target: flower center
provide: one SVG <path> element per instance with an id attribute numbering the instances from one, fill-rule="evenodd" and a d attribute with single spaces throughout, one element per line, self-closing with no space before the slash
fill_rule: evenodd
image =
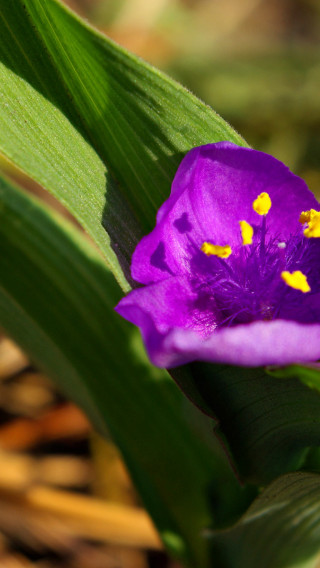
<path id="1" fill-rule="evenodd" d="M 233 251 L 229 244 L 215 244 L 205 241 L 200 249 L 208 258 L 204 272 L 197 276 L 195 286 L 198 293 L 196 312 L 207 318 L 209 328 L 246 323 L 260 319 L 267 320 L 277 318 L 311 320 L 315 316 L 308 315 L 311 309 L 305 309 L 303 316 L 299 316 L 302 304 L 307 305 L 301 298 L 309 296 L 312 288 L 312 293 L 320 293 L 320 279 L 312 276 L 314 248 L 311 243 L 315 237 L 320 237 L 320 212 L 312 210 L 301 213 L 300 222 L 305 225 L 304 231 L 290 236 L 284 243 L 275 236 L 272 240 L 268 237 L 267 215 L 272 205 L 268 193 L 261 193 L 252 204 L 254 211 L 261 216 L 261 222 L 255 229 L 245 220 L 239 221 L 242 244 Z"/>

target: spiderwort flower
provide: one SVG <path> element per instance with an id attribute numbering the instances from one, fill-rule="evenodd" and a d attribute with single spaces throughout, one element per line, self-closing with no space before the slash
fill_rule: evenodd
<path id="1" fill-rule="evenodd" d="M 225 142 L 194 148 L 184 158 L 175 176 L 170 197 L 160 208 L 155 229 L 139 243 L 132 258 L 132 277 L 145 286 L 134 290 L 118 304 L 116 310 L 125 318 L 140 327 L 150 359 L 158 366 L 171 367 L 195 360 L 250 366 L 314 361 L 320 358 L 320 238 L 320 206 L 303 181 L 289 171 L 285 165 L 267 154 Z"/>

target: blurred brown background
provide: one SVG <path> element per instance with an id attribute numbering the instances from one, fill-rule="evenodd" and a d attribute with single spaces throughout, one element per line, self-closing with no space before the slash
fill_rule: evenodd
<path id="1" fill-rule="evenodd" d="M 253 147 L 272 153 L 305 179 L 313 191 L 320 197 L 320 3 L 316 0 L 68 0 L 68 5 L 116 41 L 165 71 L 188 87 L 233 125 Z M 110 442 L 102 441 L 94 434 L 82 413 L 60 395 L 46 377 L 42 376 L 10 341 L 1 335 L 0 340 L 0 566 L 7 568 L 32 568 L 141 568 L 174 567 L 160 549 L 159 540 L 135 493 L 117 450 Z M 2 159 L 1 168 L 21 184 L 61 209 L 48 194 Z"/>

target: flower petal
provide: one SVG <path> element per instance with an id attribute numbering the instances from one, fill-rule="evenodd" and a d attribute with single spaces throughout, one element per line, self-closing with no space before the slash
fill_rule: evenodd
<path id="1" fill-rule="evenodd" d="M 193 318 L 196 297 L 188 285 L 187 280 L 182 278 L 170 278 L 166 280 L 131 292 L 121 300 L 116 309 L 120 315 L 140 328 L 149 357 L 156 366 L 168 368 L 178 366 L 195 360 L 243 366 L 283 365 L 301 362 L 311 362 L 320 358 L 320 324 L 307 324 L 284 320 L 260 321 L 214 330 L 214 322 L 211 322 L 211 330 L 206 338 L 199 334 Z"/>
<path id="2" fill-rule="evenodd" d="M 257 321 L 247 324 L 221 329 L 212 333 L 208 338 L 203 341 L 192 332 L 175 329 L 168 335 L 162 345 L 162 356 L 160 362 L 172 367 L 196 360 L 242 366 L 255 367 L 270 365 L 283 365 L 315 361 L 320 358 L 320 324 L 301 324 L 293 321 L 279 320 L 271 321 Z M 153 364 L 158 364 L 155 359 Z"/>
<path id="3" fill-rule="evenodd" d="M 267 237 L 285 240 L 293 233 L 301 229 L 299 218 L 302 210 L 319 209 L 319 204 L 302 179 L 294 175 L 284 164 L 267 154 L 247 148 L 242 148 L 227 141 L 195 148 L 187 154 L 181 164 L 173 181 L 171 195 L 159 210 L 155 229 L 140 242 L 133 256 L 132 265 L 132 275 L 135 280 L 146 284 L 164 279 L 170 276 L 190 271 L 189 257 L 206 241 L 219 245 L 240 246 L 242 241 L 239 226 L 239 220 L 244 220 L 254 227 L 261 225 L 261 217 L 252 209 L 252 204 L 259 194 L 266 191 L 270 196 L 272 205 L 267 217 Z"/>
<path id="4" fill-rule="evenodd" d="M 138 326 L 143 326 L 144 315 L 149 314 L 152 321 L 152 325 L 160 333 L 167 333 L 174 327 L 185 328 L 194 327 L 194 322 L 192 318 L 193 305 L 198 300 L 198 296 L 191 289 L 187 279 L 173 277 L 151 285 L 131 291 L 128 295 L 119 302 L 115 309 L 121 316 Z"/>

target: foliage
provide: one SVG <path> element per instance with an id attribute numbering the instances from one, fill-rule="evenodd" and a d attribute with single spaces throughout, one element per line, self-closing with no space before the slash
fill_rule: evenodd
<path id="1" fill-rule="evenodd" d="M 245 146 L 243 139 L 223 120 L 181 86 L 93 30 L 55 0 L 0 0 L 0 152 L 53 194 L 67 207 L 93 239 L 95 246 L 57 214 L 3 180 L 0 186 L 0 323 L 47 373 L 86 411 L 97 428 L 107 436 L 109 431 L 120 447 L 143 500 L 170 551 L 189 566 L 246 566 L 250 546 L 254 542 L 256 559 L 263 555 L 268 540 L 255 538 L 276 521 L 278 529 L 271 553 L 263 566 L 283 567 L 295 564 L 288 535 L 303 539 L 299 563 L 310 562 L 317 551 L 318 520 L 312 516 L 319 506 L 318 475 L 284 474 L 302 467 L 311 447 L 318 445 L 320 427 L 318 415 L 319 393 L 300 381 L 301 373 L 280 378 L 266 374 L 262 369 L 247 371 L 233 367 L 218 367 L 194 364 L 173 371 L 174 379 L 192 399 L 219 422 L 217 430 L 224 443 L 210 436 L 213 422 L 201 416 L 182 395 L 166 372 L 152 367 L 146 359 L 136 332 L 112 311 L 123 290 L 129 290 L 129 265 L 131 254 L 140 237 L 152 228 L 157 208 L 168 195 L 172 178 L 183 155 L 193 146 L 225 139 Z M 241 518 L 261 487 L 273 482 Z M 265 514 L 264 496 L 271 501 L 271 514 Z M 241 485 L 229 464 L 228 457 L 241 478 Z M 213 547 L 215 562 L 208 556 L 209 542 Z M 302 503 L 306 515 L 295 515 Z M 214 528 L 211 540 L 203 529 Z M 307 493 L 312 490 L 314 511 Z M 294 499 L 288 508 L 288 494 Z M 243 550 L 243 537 L 249 548 Z"/>

